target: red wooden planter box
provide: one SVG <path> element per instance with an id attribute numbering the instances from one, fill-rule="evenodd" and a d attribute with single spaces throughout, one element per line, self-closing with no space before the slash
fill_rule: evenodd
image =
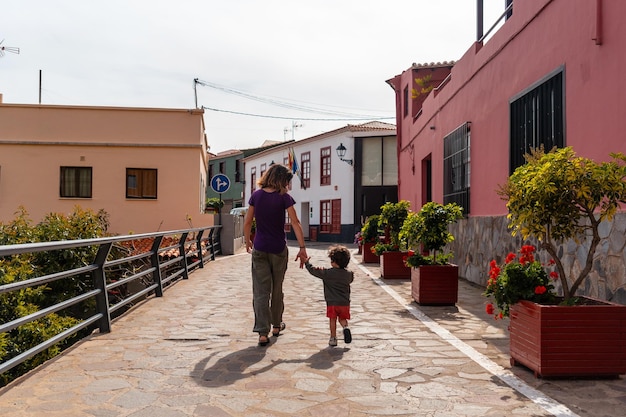
<path id="1" fill-rule="evenodd" d="M 386 279 L 407 279 L 411 277 L 411 268 L 405 265 L 403 258 L 407 256 L 409 252 L 392 251 L 387 252 L 383 252 L 380 258 L 380 266 L 381 276 Z"/>
<path id="2" fill-rule="evenodd" d="M 411 268 L 411 292 L 413 300 L 422 305 L 455 305 L 458 300 L 458 265 L 423 265 L 418 268 Z"/>
<path id="3" fill-rule="evenodd" d="M 542 305 L 527 301 L 521 301 L 510 307 L 510 352 L 512 365 L 521 364 L 534 371 L 535 376 L 553 377 L 616 376 L 626 373 L 626 306 L 610 303 L 599 305 L 558 306 L 554 305 Z"/>
<path id="4" fill-rule="evenodd" d="M 371 252 L 371 248 L 376 244 L 374 243 L 364 243 L 363 246 L 362 263 L 379 263 L 379 256 Z"/>

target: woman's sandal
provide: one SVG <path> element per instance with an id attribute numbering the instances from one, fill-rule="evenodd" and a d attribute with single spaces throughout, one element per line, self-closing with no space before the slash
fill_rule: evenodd
<path id="1" fill-rule="evenodd" d="M 258 344 L 260 346 L 264 346 L 268 345 L 270 341 L 268 336 L 266 335 L 259 335 L 259 339 Z"/>
<path id="2" fill-rule="evenodd" d="M 283 321 L 282 323 L 281 321 L 280 326 L 273 326 L 272 335 L 277 337 L 278 336 L 279 336 L 281 331 L 285 330 L 286 326 L 286 325 Z"/>

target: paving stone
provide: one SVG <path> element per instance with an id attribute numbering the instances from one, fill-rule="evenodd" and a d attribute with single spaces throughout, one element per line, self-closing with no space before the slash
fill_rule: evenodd
<path id="1" fill-rule="evenodd" d="M 183 416 L 245 417 L 346 415 L 352 417 L 395 416 L 469 417 L 478 416 L 540 417 L 553 415 L 545 408 L 546 399 L 567 406 L 570 411 L 559 415 L 589 417 L 615 416 L 615 410 L 626 409 L 626 384 L 625 379 L 541 380 L 524 368 L 509 366 L 507 321 L 495 321 L 484 312 L 483 290 L 460 279 L 459 302 L 453 307 L 419 307 L 411 299 L 410 280 L 380 280 L 378 264 L 360 264 L 358 255 L 349 266 L 356 278 L 352 288 L 352 343 L 329 348 L 327 344 L 329 334 L 321 282 L 290 261 L 284 286 L 286 330 L 266 347 L 259 347 L 253 328 L 249 254 L 242 252 L 232 256 L 221 256 L 165 290 L 163 298 L 153 298 L 136 306 L 131 313 L 114 321 L 111 334 L 94 334 L 59 357 L 0 390 L 0 416 L 176 417 Z M 505 375 L 514 376 L 522 387 L 536 389 L 541 398 L 526 397 L 490 370 L 499 367 Z M 306 249 L 316 264 L 327 264 L 326 244 L 309 242 Z M 484 368 L 472 351 L 489 361 L 490 369 Z"/>

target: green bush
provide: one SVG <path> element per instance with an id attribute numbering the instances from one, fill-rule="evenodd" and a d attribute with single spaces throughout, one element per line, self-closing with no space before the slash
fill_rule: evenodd
<path id="1" fill-rule="evenodd" d="M 68 215 L 50 213 L 38 224 L 33 226 L 25 208 L 19 207 L 15 219 L 6 224 L 0 222 L 0 245 L 6 245 L 76 239 L 85 239 L 105 236 L 108 226 L 108 215 L 102 210 L 97 213 L 77 207 Z M 94 258 L 96 248 L 87 247 L 73 249 L 35 253 L 28 253 L 10 257 L 0 258 L 0 285 L 16 282 L 64 270 L 71 269 L 90 264 Z M 92 277 L 87 274 L 79 277 L 67 278 L 49 284 L 0 295 L 0 320 L 4 323 L 23 317 L 48 306 L 73 297 L 93 287 Z M 93 310 L 94 302 L 90 301 L 46 316 L 6 333 L 0 334 L 0 363 L 10 359 L 75 325 L 88 314 L 88 310 Z M 75 335 L 57 345 L 53 346 L 29 359 L 22 364 L 0 375 L 0 384 L 4 385 L 54 356 L 81 337 L 81 335 Z"/>

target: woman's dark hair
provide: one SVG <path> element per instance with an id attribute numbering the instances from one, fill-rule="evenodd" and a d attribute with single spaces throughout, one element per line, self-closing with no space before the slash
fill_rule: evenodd
<path id="1" fill-rule="evenodd" d="M 278 164 L 274 164 L 266 171 L 258 181 L 258 185 L 262 188 L 272 188 L 281 192 L 285 192 L 293 176 L 292 172 L 286 167 Z"/>
<path id="2" fill-rule="evenodd" d="M 329 250 L 328 255 L 331 261 L 337 264 L 341 268 L 346 268 L 349 263 L 351 256 L 349 250 L 344 246 L 340 245 L 330 246 Z"/>

